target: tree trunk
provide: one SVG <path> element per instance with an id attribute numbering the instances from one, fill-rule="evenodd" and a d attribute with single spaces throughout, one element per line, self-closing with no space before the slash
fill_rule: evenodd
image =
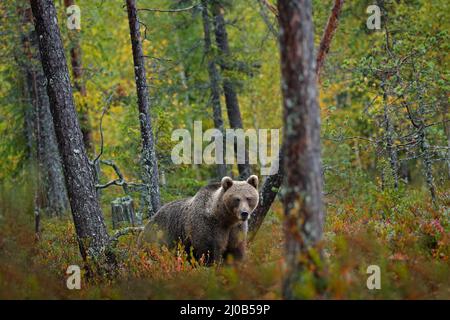
<path id="1" fill-rule="evenodd" d="M 249 224 L 250 240 L 254 238 L 274 200 L 283 182 L 284 174 L 282 166 L 280 166 L 280 170 L 277 174 L 267 177 L 262 185 L 260 193 L 261 200 L 252 215 L 252 219 Z M 326 35 L 328 44 L 328 49 L 323 51 L 323 55 L 321 60 L 324 60 L 328 51 L 333 35 L 334 37 L 335 32 L 326 32 L 329 24 L 328 22 L 323 34 Z M 280 150 L 279 159 L 281 165 L 283 162 L 283 146 Z M 316 75 L 320 73 L 323 63 L 317 65 Z M 331 17 L 336 14 L 334 7 L 328 20 L 329 21 L 335 19 Z M 271 11 L 278 17 L 278 11 L 274 10 Z M 338 19 L 338 15 L 337 13 L 336 19 Z M 326 41 L 322 39 L 322 42 Z M 316 60 L 319 60 L 318 56 Z"/>
<path id="2" fill-rule="evenodd" d="M 149 192 L 147 196 L 147 204 L 150 205 L 148 215 L 156 213 L 160 206 L 160 200 L 159 183 L 158 168 L 156 156 L 154 139 L 152 129 L 151 118 L 149 112 L 149 93 L 146 79 L 145 62 L 143 52 L 136 6 L 135 0 L 126 0 L 128 14 L 130 33 L 133 55 L 136 84 L 137 91 L 141 133 L 142 147 L 143 177 L 144 184 L 147 184 Z"/>
<path id="3" fill-rule="evenodd" d="M 384 141 L 387 154 L 389 158 L 390 168 L 391 166 L 391 172 L 395 189 L 398 189 L 398 157 L 396 148 L 394 144 L 394 129 L 391 121 L 388 104 L 388 95 L 386 85 L 386 78 L 384 75 L 381 84 L 381 88 L 383 92 L 383 118 L 385 129 Z"/>
<path id="4" fill-rule="evenodd" d="M 42 198 L 39 202 L 41 207 L 50 215 L 61 215 L 68 210 L 69 205 L 64 180 L 63 170 L 56 139 L 52 116 L 50 111 L 49 100 L 45 86 L 45 78 L 40 61 L 38 42 L 34 29 L 30 34 L 25 35 L 24 40 L 24 44 L 25 54 L 28 60 L 27 74 L 28 90 L 30 94 L 33 108 L 33 118 L 35 131 L 37 160 L 38 166 L 38 188 L 40 188 L 41 199 L 44 194 L 45 202 Z M 24 10 L 20 10 L 21 18 L 24 25 L 32 22 L 32 13 L 30 8 Z"/>
<path id="5" fill-rule="evenodd" d="M 267 214 L 273 202 L 274 201 L 283 182 L 284 176 L 284 169 L 283 165 L 284 157 L 284 147 L 280 148 L 279 160 L 279 170 L 276 174 L 266 177 L 261 187 L 260 192 L 260 196 L 258 205 L 252 213 L 252 217 L 249 221 L 249 239 L 250 241 L 254 238 Z"/>
<path id="6" fill-rule="evenodd" d="M 61 215 L 69 209 L 69 204 L 64 178 L 63 169 L 56 139 L 52 116 L 50 111 L 49 100 L 45 87 L 45 75 L 41 72 L 36 73 L 38 104 L 39 108 L 38 117 L 40 132 L 38 139 L 40 140 L 40 146 L 39 151 L 44 170 L 42 180 L 46 190 L 46 203 L 45 208 L 52 214 Z"/>
<path id="7" fill-rule="evenodd" d="M 312 7 L 311 0 L 278 0 L 279 19 L 281 31 L 280 41 L 282 80 L 282 88 L 284 104 L 284 148 L 285 152 L 284 165 L 286 180 L 283 198 L 285 217 L 284 229 L 286 240 L 286 262 L 287 268 L 282 293 L 285 299 L 295 298 L 295 288 L 300 285 L 304 279 L 303 274 L 309 270 L 320 271 L 317 261 L 313 256 L 320 257 L 321 251 L 318 245 L 321 240 L 324 220 L 324 213 L 322 201 L 322 174 L 320 136 L 320 115 L 317 99 L 316 76 L 316 60 L 314 54 L 314 31 L 312 19 Z"/>
<path id="8" fill-rule="evenodd" d="M 221 105 L 220 98 L 220 91 L 219 76 L 213 56 L 211 48 L 210 22 L 208 12 L 208 0 L 202 0 L 202 12 L 204 36 L 204 51 L 205 57 L 207 61 L 208 67 L 208 72 L 210 81 L 211 99 L 212 106 L 213 110 L 213 115 L 214 127 L 219 130 L 222 134 L 223 138 L 223 150 L 225 150 L 225 138 L 223 122 Z M 227 174 L 227 170 L 225 160 L 223 164 L 217 164 L 217 173 L 219 180 Z"/>
<path id="9" fill-rule="evenodd" d="M 79 92 L 82 97 L 86 97 L 86 88 L 85 84 L 83 80 L 82 53 L 80 44 L 79 39 L 79 32 L 76 30 L 69 30 L 70 48 L 70 57 L 72 69 L 72 74 L 74 83 L 74 87 L 77 92 Z M 79 118 L 82 132 L 83 136 L 83 140 L 85 147 L 88 152 L 93 152 L 93 147 L 92 128 L 89 121 L 89 110 L 87 104 L 82 100 L 81 105 L 79 112 Z M 64 4 L 66 9 L 75 4 L 75 0 L 64 0 Z"/>
<path id="10" fill-rule="evenodd" d="M 31 78 L 27 72 L 25 82 L 23 86 L 23 92 L 26 99 L 30 101 L 30 104 L 25 104 L 23 115 L 24 113 L 23 131 L 25 136 L 26 142 L 26 159 L 33 159 L 34 155 L 34 147 L 35 143 L 34 134 L 34 122 L 35 114 L 34 107 L 32 104 L 32 94 L 30 89 L 31 87 Z"/>
<path id="11" fill-rule="evenodd" d="M 435 189 L 432 165 L 432 156 L 429 143 L 428 142 L 424 117 L 426 111 L 424 105 L 423 96 L 425 96 L 424 90 L 422 89 L 419 94 L 417 116 L 418 114 L 419 122 L 418 135 L 419 145 L 422 156 L 423 168 L 427 186 L 429 190 L 433 203 L 437 202 L 436 201 L 436 189 Z M 419 83 L 420 81 L 417 76 L 417 82 Z"/>
<path id="12" fill-rule="evenodd" d="M 334 5 L 333 7 L 323 34 L 321 40 L 316 60 L 317 67 L 316 72 L 319 77 L 319 71 L 321 70 L 325 60 L 325 58 L 330 48 L 331 41 L 335 32 L 337 28 L 340 14 L 344 1 L 345 0 L 334 0 Z"/>
<path id="13" fill-rule="evenodd" d="M 109 243 L 109 238 L 99 203 L 97 199 L 94 181 L 93 169 L 89 163 L 83 142 L 82 134 L 75 109 L 68 69 L 58 25 L 55 7 L 51 0 L 35 0 L 30 1 L 34 18 L 35 27 L 39 40 L 39 46 L 44 73 L 47 81 L 47 91 L 57 139 L 64 166 L 65 179 L 79 246 L 83 260 L 92 259 L 96 266 L 100 266 L 98 258 L 103 258 Z"/>
<path id="14" fill-rule="evenodd" d="M 233 129 L 242 129 L 243 125 L 237 94 L 233 82 L 228 78 L 224 76 L 223 79 L 223 87 L 226 105 L 230 126 Z M 214 28 L 217 45 L 221 54 L 221 60 L 226 59 L 230 57 L 230 52 L 227 33 L 223 13 L 223 9 L 217 1 L 214 1 L 212 5 L 212 12 L 214 16 Z M 245 163 L 238 164 L 238 170 L 241 179 L 247 179 L 251 174 L 251 169 L 249 164 L 249 160 L 247 148 L 245 148 Z M 221 63 L 222 72 L 226 72 L 226 67 L 224 63 Z M 235 150 L 237 148 L 235 142 Z"/>

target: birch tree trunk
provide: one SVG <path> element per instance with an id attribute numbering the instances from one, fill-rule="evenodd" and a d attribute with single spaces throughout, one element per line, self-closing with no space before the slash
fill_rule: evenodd
<path id="1" fill-rule="evenodd" d="M 135 0 L 126 0 L 128 14 L 131 42 L 133 55 L 135 76 L 138 101 L 142 146 L 143 180 L 148 187 L 147 204 L 150 205 L 148 215 L 156 213 L 160 206 L 160 198 L 159 183 L 158 168 L 156 156 L 154 138 L 152 130 L 151 118 L 149 111 L 149 94 L 146 77 L 145 62 L 143 51 Z"/>
<path id="2" fill-rule="evenodd" d="M 318 244 L 322 237 L 324 218 L 324 213 L 322 201 L 322 172 L 320 138 L 320 115 L 317 99 L 316 76 L 316 60 L 314 54 L 314 30 L 312 18 L 312 7 L 311 0 L 278 0 L 279 21 L 281 30 L 280 42 L 283 102 L 284 106 L 284 148 L 285 152 L 284 167 L 286 177 L 283 198 L 285 217 L 284 229 L 285 235 L 286 274 L 284 279 L 282 293 L 285 299 L 296 299 L 295 288 L 302 284 L 304 273 L 311 270 L 318 271 L 317 259 L 312 256 L 320 257 L 321 253 Z"/>
<path id="3" fill-rule="evenodd" d="M 69 74 L 57 20 L 56 11 L 52 0 L 30 0 L 35 27 L 39 41 L 39 46 L 44 73 L 47 81 L 47 91 L 57 140 L 64 165 L 64 174 L 74 223 L 81 254 L 84 260 L 93 260 L 98 267 L 99 259 L 104 257 L 105 251 L 109 244 L 109 237 L 96 194 L 93 171 L 86 154 L 83 139 L 74 104 Z"/>

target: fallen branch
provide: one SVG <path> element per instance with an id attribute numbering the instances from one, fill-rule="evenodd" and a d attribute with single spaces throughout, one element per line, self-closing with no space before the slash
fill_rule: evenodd
<path id="1" fill-rule="evenodd" d="M 142 226 L 140 227 L 127 227 L 116 231 L 115 234 L 110 237 L 110 244 L 111 246 L 115 246 L 117 243 L 120 237 L 131 233 L 133 234 L 138 233 L 144 230 L 144 227 Z"/>

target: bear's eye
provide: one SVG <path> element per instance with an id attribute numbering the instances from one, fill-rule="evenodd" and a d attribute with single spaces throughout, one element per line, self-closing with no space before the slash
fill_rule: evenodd
<path id="1" fill-rule="evenodd" d="M 234 198 L 234 200 L 237 204 L 238 203 L 240 202 L 240 198 Z"/>

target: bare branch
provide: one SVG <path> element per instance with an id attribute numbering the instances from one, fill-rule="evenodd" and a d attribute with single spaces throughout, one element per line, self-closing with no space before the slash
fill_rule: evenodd
<path id="1" fill-rule="evenodd" d="M 278 18 L 278 11 L 275 5 L 271 4 L 269 1 L 265 0 L 258 0 L 259 3 L 265 7 L 270 11 Z"/>
<path id="2" fill-rule="evenodd" d="M 104 184 L 97 184 L 96 187 L 98 189 L 104 189 L 108 187 L 113 185 L 122 187 L 123 188 L 125 193 L 128 194 L 129 190 L 129 187 L 132 187 L 137 190 L 142 189 L 147 187 L 147 185 L 146 184 L 131 182 L 127 182 L 124 177 L 119 168 L 114 162 L 115 161 L 107 160 L 100 160 L 100 163 L 112 167 L 118 177 L 118 178 L 110 181 Z"/>
<path id="3" fill-rule="evenodd" d="M 150 8 L 140 8 L 136 10 L 138 11 L 146 11 L 153 12 L 172 13 L 177 13 L 191 10 L 199 6 L 200 4 L 201 3 L 196 3 L 198 4 L 195 4 L 185 8 L 175 9 L 168 9 Z"/>
<path id="4" fill-rule="evenodd" d="M 103 130 L 102 125 L 104 116 L 109 109 L 112 101 L 113 95 L 114 90 L 111 90 L 111 93 L 106 100 L 106 104 L 102 111 L 102 114 L 100 120 L 99 128 L 101 139 L 101 143 L 100 152 L 97 156 L 92 163 L 94 166 L 94 168 L 96 164 L 102 155 L 104 150 L 104 141 Z"/>

